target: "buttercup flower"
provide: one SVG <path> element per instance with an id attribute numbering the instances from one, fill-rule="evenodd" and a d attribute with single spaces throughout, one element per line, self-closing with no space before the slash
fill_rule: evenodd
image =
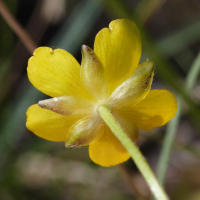
<path id="1" fill-rule="evenodd" d="M 29 59 L 28 66 L 28 76 L 30 81 L 37 89 L 53 98 L 41 101 L 36 105 L 32 105 L 27 112 L 27 128 L 42 138 L 53 141 L 64 141 L 67 147 L 79 147 L 89 145 L 89 154 L 91 159 L 96 163 L 103 166 L 112 166 L 126 161 L 130 156 L 126 150 L 104 122 L 99 114 L 98 109 L 101 105 L 107 106 L 110 110 L 115 118 L 134 143 L 137 142 L 139 135 L 138 129 L 149 130 L 163 125 L 176 115 L 177 106 L 176 101 L 172 93 L 166 90 L 154 90 L 150 91 L 154 73 L 154 64 L 148 61 L 138 65 L 141 54 L 141 45 L 140 34 L 135 24 L 127 19 L 120 19 L 111 22 L 108 28 L 102 29 L 96 36 L 93 50 L 85 45 L 82 46 L 82 61 L 80 65 L 71 54 L 64 50 L 60 49 L 53 50 L 47 47 L 41 47 L 35 50 L 33 56 Z"/>

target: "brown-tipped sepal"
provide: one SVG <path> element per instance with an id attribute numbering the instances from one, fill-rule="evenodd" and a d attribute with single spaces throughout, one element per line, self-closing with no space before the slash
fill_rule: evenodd
<path id="1" fill-rule="evenodd" d="M 102 65 L 100 61 L 94 51 L 89 47 L 85 45 L 83 45 L 82 48 L 82 54 L 81 73 L 81 80 L 86 87 L 87 89 L 94 98 L 100 100 L 105 99 L 105 85 L 104 70 Z"/>
<path id="2" fill-rule="evenodd" d="M 74 96 L 59 96 L 61 97 L 56 97 L 44 100 L 38 102 L 38 105 L 42 108 L 44 108 L 52 111 L 62 115 L 72 115 L 76 114 L 83 115 L 90 113 L 93 113 L 95 108 L 94 102 L 90 101 L 90 100 Z"/>
<path id="3" fill-rule="evenodd" d="M 103 133 L 103 123 L 101 119 L 96 115 L 97 116 L 86 117 L 76 122 L 69 130 L 67 134 L 65 145 L 65 147 L 79 147 L 88 145 L 95 141 L 101 137 Z"/>
<path id="4" fill-rule="evenodd" d="M 130 103 L 135 104 L 139 103 L 142 99 L 144 99 L 150 90 L 153 79 L 154 73 L 154 63 L 152 62 L 147 61 L 140 64 L 136 69 L 133 75 L 119 86 L 112 94 L 109 100 L 110 104 L 114 107 L 118 107 L 126 105 Z"/>

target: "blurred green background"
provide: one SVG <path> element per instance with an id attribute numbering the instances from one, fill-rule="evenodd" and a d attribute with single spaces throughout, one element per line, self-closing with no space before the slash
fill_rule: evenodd
<path id="1" fill-rule="evenodd" d="M 8 10 L 16 19 L 21 26 L 26 30 L 37 46 L 49 46 L 53 48 L 63 48 L 72 54 L 80 63 L 81 59 L 81 45 L 86 44 L 92 48 L 95 36 L 99 30 L 107 26 L 113 19 L 126 18 L 133 20 L 141 31 L 143 47 L 141 62 L 148 58 L 156 64 L 156 73 L 153 84 L 152 89 L 166 88 L 174 93 L 177 98 L 179 108 L 176 117 L 164 127 L 157 128 L 151 131 L 141 131 L 141 136 L 138 145 L 168 193 L 171 199 L 180 200 L 200 200 L 200 94 L 200 81 L 199 77 L 200 63 L 200 0 L 194 0 L 101 0 L 11 0 L 7 0 L 3 2 Z M 104 168 L 96 165 L 89 159 L 87 147 L 76 149 L 65 149 L 63 143 L 56 143 L 43 140 L 27 130 L 25 126 L 26 118 L 26 111 L 29 106 L 45 98 L 44 94 L 35 89 L 28 80 L 26 70 L 28 58 L 32 55 L 23 44 L 15 32 L 10 28 L 2 14 L 2 4 L 0 4 L 1 11 L 0 20 L 0 118 L 0 200 L 7 200 L 108 200 L 151 199 L 151 194 L 144 180 L 131 160 L 119 166 Z"/>

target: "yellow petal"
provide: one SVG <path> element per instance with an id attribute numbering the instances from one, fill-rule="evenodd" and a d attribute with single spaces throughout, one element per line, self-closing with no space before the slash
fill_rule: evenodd
<path id="1" fill-rule="evenodd" d="M 80 120 L 73 125 L 69 130 L 67 134 L 65 146 L 68 147 L 79 147 L 87 145 L 95 141 L 101 137 L 103 133 L 103 124 L 104 124 L 101 119 L 98 115 L 93 115 L 95 116 L 86 117 Z"/>
<path id="2" fill-rule="evenodd" d="M 109 93 L 109 96 L 113 91 L 118 86 L 131 75 L 132 75 L 138 64 L 140 59 L 141 53 L 141 47 L 140 34 L 134 22 L 130 21 L 126 19 L 119 19 L 113 21 L 109 24 L 109 28 L 105 28 L 100 31 L 97 35 L 95 39 L 94 47 L 94 51 L 97 55 L 103 66 L 105 71 L 105 77 Z"/>
<path id="3" fill-rule="evenodd" d="M 29 59 L 27 71 L 28 71 L 28 76 L 31 83 L 38 89 L 42 92 L 52 97 L 67 95 L 78 95 L 80 96 L 85 94 L 81 86 L 80 75 L 80 65 L 72 55 L 65 50 L 59 49 L 54 50 L 48 47 L 40 47 L 34 51 L 33 56 Z"/>
<path id="4" fill-rule="evenodd" d="M 81 80 L 88 90 L 91 95 L 97 100 L 104 100 L 106 97 L 105 84 L 104 71 L 101 63 L 96 55 L 92 49 L 85 45 L 83 45 L 82 48 L 82 54 L 81 73 Z"/>
<path id="5" fill-rule="evenodd" d="M 123 118 L 123 116 L 121 116 L 121 114 L 115 110 L 112 110 L 112 113 L 117 122 L 118 122 L 127 135 L 129 136 L 131 140 L 135 143 L 138 141 L 139 137 L 139 132 L 137 126 L 132 121 L 130 122 Z"/>
<path id="6" fill-rule="evenodd" d="M 134 106 L 124 107 L 118 110 L 118 112 L 122 115 L 125 120 L 131 121 L 135 123 L 139 129 L 148 130 L 150 130 L 156 127 L 162 126 L 165 124 L 176 115 L 177 109 L 177 103 L 175 98 L 173 94 L 170 92 L 166 90 L 153 90 L 148 93 L 148 94 L 145 99 L 144 99 Z"/>
<path id="7" fill-rule="evenodd" d="M 89 145 L 89 153 L 90 157 L 95 163 L 105 167 L 107 167 L 119 164 L 123 162 L 124 162 L 130 158 L 130 156 L 129 154 L 119 141 L 113 134 L 107 126 L 105 126 L 104 133 L 102 137 L 100 139 L 93 143 Z"/>
<path id="8" fill-rule="evenodd" d="M 95 109 L 95 105 L 93 101 L 79 97 L 73 96 L 59 96 L 61 97 L 56 97 L 44 100 L 39 101 L 38 104 L 41 108 L 44 108 L 55 112 L 62 115 L 74 115 L 78 114 L 85 115 L 89 115 L 93 113 Z"/>
<path id="9" fill-rule="evenodd" d="M 128 104 L 134 105 L 141 101 L 141 100 L 145 98 L 149 91 L 150 90 L 153 79 L 154 71 L 154 64 L 151 62 L 146 61 L 148 62 L 144 62 L 139 65 L 138 66 L 133 75 L 125 81 L 118 87 L 116 89 L 112 94 L 109 99 L 109 102 L 112 108 L 115 109 L 117 108 L 126 106 Z"/>
<path id="10" fill-rule="evenodd" d="M 69 129 L 76 121 L 80 120 L 81 116 L 65 116 L 61 115 L 49 110 L 40 108 L 39 106 L 35 104 L 30 107 L 27 111 L 27 120 L 26 124 L 27 128 L 38 136 L 45 139 L 53 141 L 65 141 L 66 139 L 66 135 Z"/>

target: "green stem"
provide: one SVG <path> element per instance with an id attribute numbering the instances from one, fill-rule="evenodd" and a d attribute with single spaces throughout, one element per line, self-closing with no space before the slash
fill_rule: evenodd
<path id="1" fill-rule="evenodd" d="M 183 104 L 183 100 L 180 95 L 179 95 L 177 99 L 178 106 L 178 110 L 176 116 L 168 123 L 166 134 L 164 139 L 160 156 L 158 164 L 158 178 L 161 184 L 164 185 L 166 175 L 170 158 L 171 153 L 173 146 L 173 145 L 181 116 L 182 108 Z M 189 94 L 190 91 L 194 85 L 198 77 L 200 70 L 200 53 L 199 53 L 191 67 L 186 79 L 185 91 Z"/>
<path id="2" fill-rule="evenodd" d="M 103 105 L 99 107 L 98 111 L 102 118 L 114 134 L 120 141 L 130 154 L 136 165 L 142 174 L 149 186 L 156 199 L 161 200 L 169 200 L 168 196 L 167 195 L 159 183 L 155 175 L 151 169 L 145 158 L 137 147 L 123 130 L 120 125 L 115 119 L 108 108 Z"/>
<path id="3" fill-rule="evenodd" d="M 179 123 L 180 117 L 181 117 L 182 107 L 183 102 L 181 98 L 179 96 L 177 99 L 178 109 L 176 115 L 169 123 L 167 127 L 166 134 L 164 138 L 164 139 L 160 156 L 158 164 L 158 171 L 157 173 L 158 179 L 161 185 L 164 185 L 165 180 L 169 162 L 171 153 L 173 147 L 173 143 L 175 139 L 176 134 Z"/>

